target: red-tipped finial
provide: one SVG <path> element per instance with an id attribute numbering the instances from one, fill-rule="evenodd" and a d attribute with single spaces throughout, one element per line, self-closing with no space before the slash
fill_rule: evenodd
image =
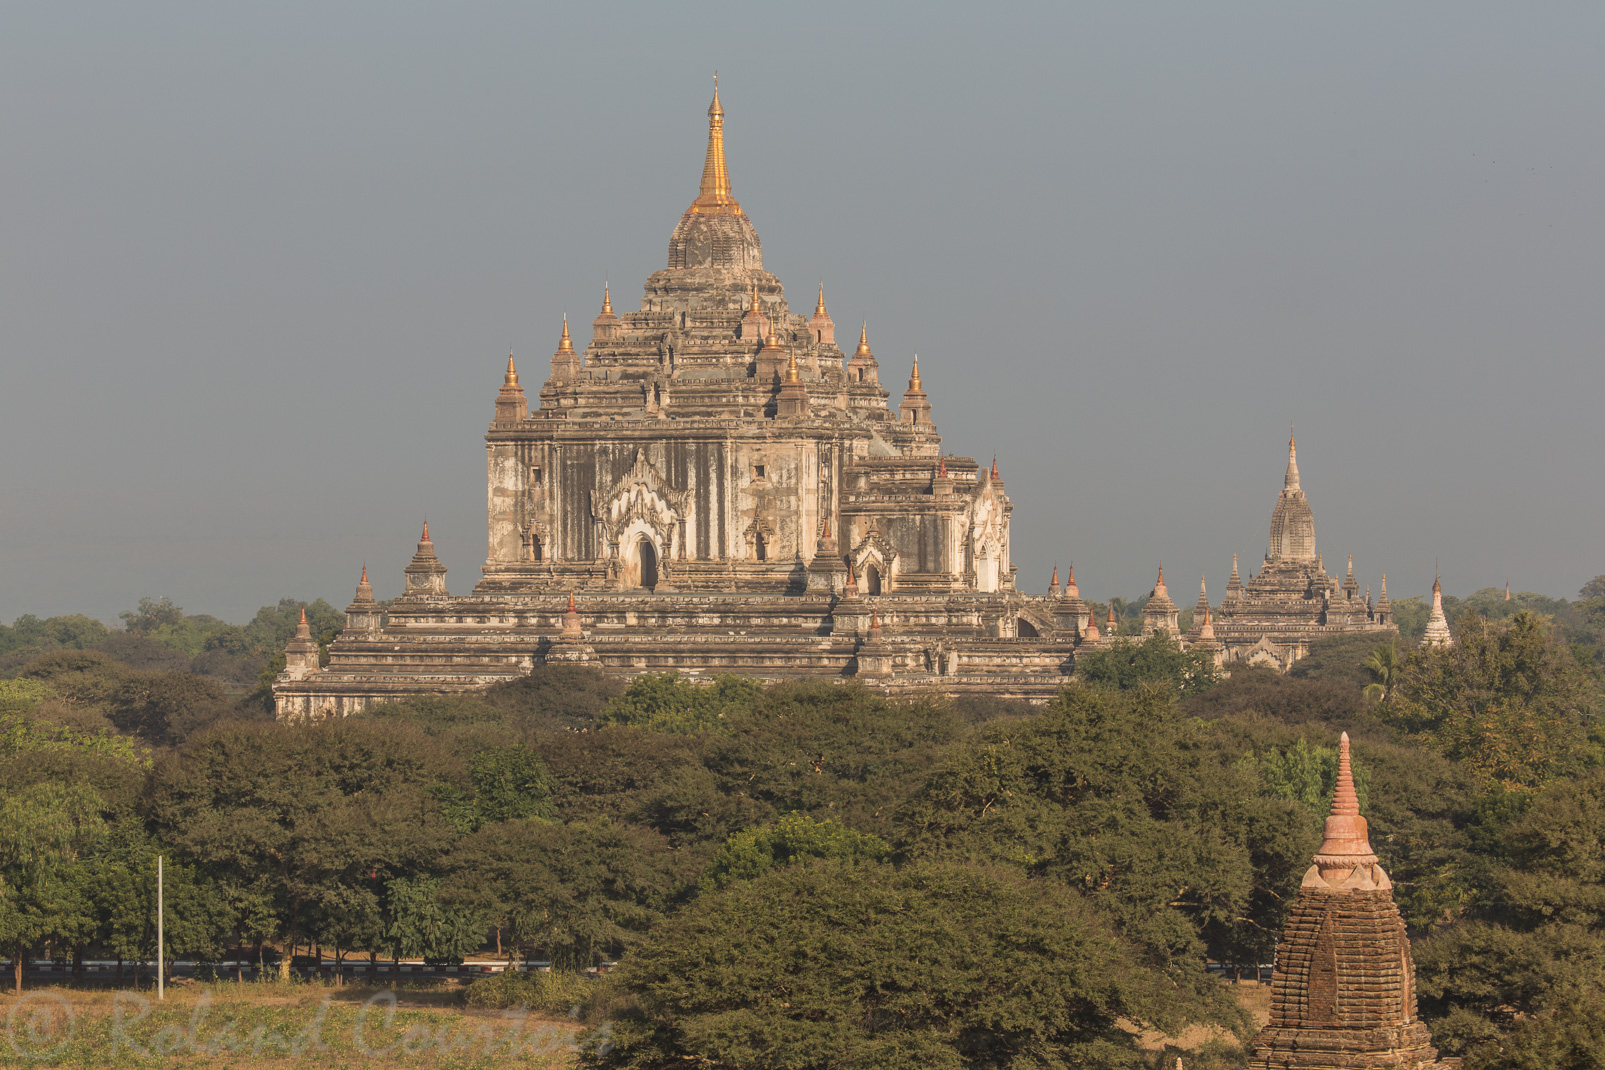
<path id="1" fill-rule="evenodd" d="M 366 573 L 365 560 L 362 567 L 361 578 L 359 582 L 362 584 L 368 584 L 368 579 Z"/>
<path id="2" fill-rule="evenodd" d="M 577 608 L 574 591 L 570 590 L 568 598 L 567 609 L 568 614 L 577 612 Z"/>
<path id="3" fill-rule="evenodd" d="M 946 479 L 948 475 L 944 454 L 940 459 L 938 475 L 939 478 Z"/>
<path id="4" fill-rule="evenodd" d="M 1059 585 L 1059 579 L 1057 567 L 1057 563 L 1054 564 L 1050 585 L 1053 589 L 1057 589 Z"/>
<path id="5" fill-rule="evenodd" d="M 999 478 L 999 470 L 998 468 L 996 454 L 994 454 L 990 472 L 990 478 L 995 480 Z"/>
<path id="6" fill-rule="evenodd" d="M 1377 861 L 1368 839 L 1368 823 L 1360 813 L 1358 796 L 1353 781 L 1348 733 L 1344 732 L 1340 738 L 1338 772 L 1331 809 L 1324 825 L 1324 838 L 1316 857 L 1317 866 L 1332 863 L 1328 868 Z"/>
<path id="7" fill-rule="evenodd" d="M 430 541 L 428 525 L 427 519 L 424 519 L 422 534 L 420 541 L 426 543 Z"/>

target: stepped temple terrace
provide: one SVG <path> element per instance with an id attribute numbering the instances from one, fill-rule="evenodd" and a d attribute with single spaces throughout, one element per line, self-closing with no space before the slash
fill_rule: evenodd
<path id="1" fill-rule="evenodd" d="M 745 673 L 773 679 L 805 676 L 860 677 L 882 688 L 1046 699 L 1074 673 L 1077 657 L 1114 640 L 1080 595 L 1072 568 L 1062 589 L 1056 570 L 1047 596 L 1022 593 L 1009 547 L 1013 507 L 999 464 L 945 453 L 917 357 L 908 358 L 907 385 L 894 403 L 864 324 L 842 349 L 821 286 L 808 313 L 791 310 L 781 281 L 764 268 L 759 233 L 733 193 L 724 147 L 724 110 L 715 90 L 700 190 L 670 235 L 666 267 L 647 278 L 638 310 L 617 313 L 606 287 L 586 345 L 578 347 L 566 318 L 534 407 L 510 355 L 487 434 L 488 553 L 480 583 L 467 595 L 452 595 L 425 525 L 400 598 L 381 608 L 364 576 L 325 666 L 308 635 L 293 639 L 274 691 L 282 719 L 343 715 L 403 694 L 474 690 L 553 661 L 589 662 L 611 672 Z M 1234 564 L 1223 602 L 1211 607 L 1203 585 L 1186 634 L 1160 572 L 1143 618 L 1143 632 L 1164 631 L 1219 661 L 1291 665 L 1317 637 L 1352 631 L 1394 632 L 1384 579 L 1380 602 L 1360 597 L 1351 564 L 1343 582 L 1325 573 L 1291 441 L 1285 485 L 1276 504 L 1264 568 L 1244 584 Z"/>

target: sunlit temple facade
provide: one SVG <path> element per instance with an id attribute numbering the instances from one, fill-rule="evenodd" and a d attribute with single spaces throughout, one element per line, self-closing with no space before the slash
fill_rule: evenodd
<path id="1" fill-rule="evenodd" d="M 1070 575 L 1044 597 L 1020 592 L 1010 550 L 1012 504 L 997 465 L 945 453 L 916 357 L 910 357 L 906 389 L 894 400 L 863 325 L 843 351 L 821 286 L 808 313 L 791 310 L 781 281 L 764 268 L 758 231 L 733 194 L 724 148 L 724 110 L 715 90 L 700 191 L 672 230 L 665 267 L 648 278 L 637 310 L 616 313 L 607 287 L 587 343 L 579 347 L 566 319 L 534 405 L 510 356 L 487 434 L 488 550 L 481 580 L 469 595 L 451 595 L 426 525 L 399 599 L 380 608 L 364 576 L 326 665 L 298 638 L 274 689 L 280 717 L 343 715 L 399 695 L 474 689 L 525 674 L 544 661 L 579 661 L 617 672 L 747 673 L 767 677 L 860 677 L 884 688 L 1046 699 L 1074 672 L 1076 656 L 1110 643 Z M 1160 575 L 1143 630 L 1163 630 L 1219 659 L 1292 663 L 1317 636 L 1354 627 L 1387 629 L 1386 596 L 1375 609 L 1324 575 L 1290 449 L 1289 485 L 1277 507 L 1265 570 L 1244 586 L 1236 576 L 1213 617 L 1204 598 L 1186 635 Z"/>

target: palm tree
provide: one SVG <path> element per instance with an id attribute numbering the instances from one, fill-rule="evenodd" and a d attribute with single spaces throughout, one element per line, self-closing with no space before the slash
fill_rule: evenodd
<path id="1" fill-rule="evenodd" d="M 1374 679 L 1364 689 L 1364 696 L 1368 699 L 1375 699 L 1386 703 L 1390 699 L 1393 688 L 1398 681 L 1402 666 L 1397 647 L 1394 641 L 1375 647 L 1364 666 Z"/>

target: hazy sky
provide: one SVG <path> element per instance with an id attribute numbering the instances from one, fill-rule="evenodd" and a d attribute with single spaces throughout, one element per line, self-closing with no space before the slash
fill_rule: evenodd
<path id="1" fill-rule="evenodd" d="M 1469 3 L 743 4 L 9 3 L 0 10 L 0 618 L 81 611 L 108 618 L 149 594 L 238 621 L 283 595 L 346 602 L 365 558 L 380 597 L 394 596 L 426 513 L 454 593 L 470 589 L 485 555 L 484 432 L 510 347 L 532 386 L 544 377 L 563 311 L 587 325 L 609 276 L 616 302 L 634 307 L 701 175 L 711 70 L 719 69 L 732 183 L 795 307 L 807 310 L 819 279 L 843 335 L 863 317 L 896 404 L 914 351 L 948 450 L 998 460 L 1014 505 L 1013 545 L 1024 589 L 1044 591 L 1052 565 L 1073 559 L 1086 597 L 1145 593 L 1161 560 L 1179 603 L 1191 603 L 1203 570 L 1218 601 L 1235 551 L 1257 569 L 1295 420 L 1303 478 L 1330 569 L 1352 551 L 1362 585 L 1388 573 L 1394 598 L 1428 590 L 1435 556 L 1451 593 L 1502 584 L 1568 597 L 1604 567 L 1605 389 L 1605 4 Z"/>

